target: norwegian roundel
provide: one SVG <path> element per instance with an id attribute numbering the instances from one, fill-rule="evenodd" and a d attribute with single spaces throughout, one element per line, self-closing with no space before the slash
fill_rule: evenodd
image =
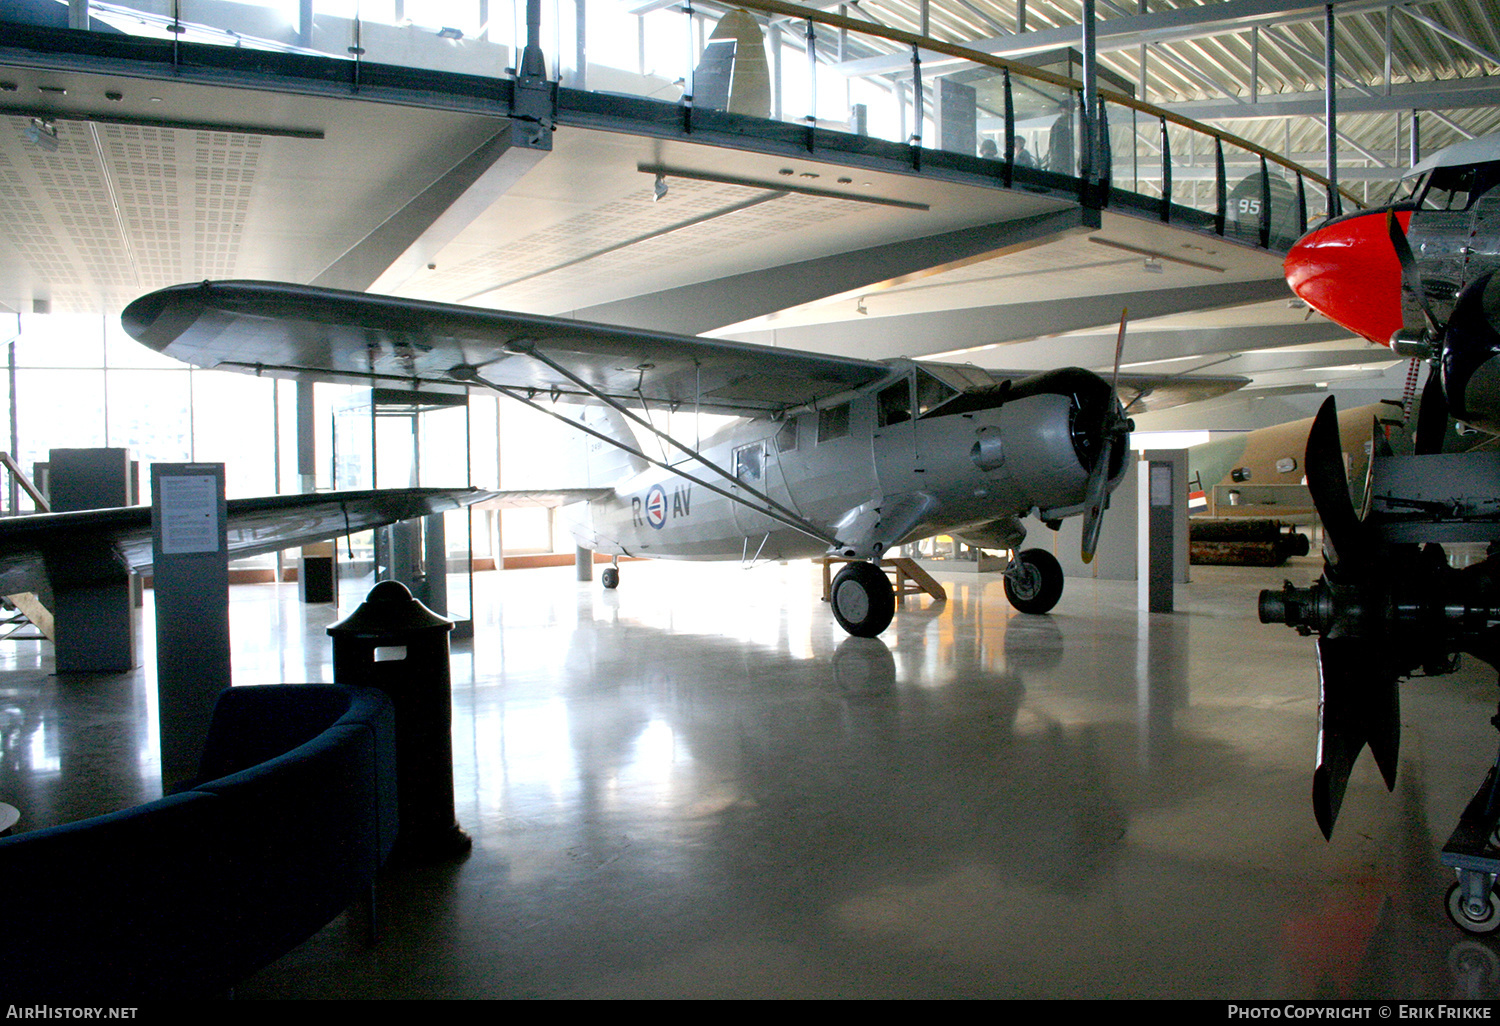
<path id="1" fill-rule="evenodd" d="M 645 500 L 645 514 L 648 524 L 655 529 L 660 529 L 664 526 L 667 514 L 667 501 L 664 490 L 659 484 L 651 488 Z"/>

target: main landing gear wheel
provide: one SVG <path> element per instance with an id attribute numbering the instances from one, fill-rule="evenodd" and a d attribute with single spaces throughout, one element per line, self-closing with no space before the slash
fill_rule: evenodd
<path id="1" fill-rule="evenodd" d="M 1476 918 L 1464 899 L 1462 883 L 1454 883 L 1447 892 L 1446 908 L 1450 920 L 1463 931 L 1477 935 L 1487 935 L 1495 933 L 1500 927 L 1500 905 L 1493 890 L 1486 894 L 1483 914 Z"/>
<path id="2" fill-rule="evenodd" d="M 601 582 L 604 589 L 609 590 L 613 590 L 617 588 L 619 583 L 619 572 L 617 568 L 611 566 L 602 571 L 601 578 Z"/>
<path id="3" fill-rule="evenodd" d="M 1006 597 L 1017 610 L 1027 613 L 1042 614 L 1050 611 L 1060 599 L 1064 585 L 1063 571 L 1056 558 L 1050 553 L 1041 549 L 1029 549 L 1016 554 L 1003 576 L 1003 581 Z"/>
<path id="4" fill-rule="evenodd" d="M 850 635 L 874 638 L 888 627 L 894 615 L 894 591 L 888 578 L 878 565 L 868 562 L 848 563 L 834 578 L 830 591 L 830 604 L 836 620 Z"/>

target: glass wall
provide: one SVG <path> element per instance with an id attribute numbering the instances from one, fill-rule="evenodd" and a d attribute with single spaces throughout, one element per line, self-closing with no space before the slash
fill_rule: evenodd
<path id="1" fill-rule="evenodd" d="M 224 462 L 229 497 L 274 494 L 277 490 L 276 443 L 280 401 L 276 382 L 248 376 L 196 370 L 147 350 L 124 334 L 114 317 L 69 315 L 23 315 L 12 322 L 8 357 L 14 364 L 14 404 L 10 392 L 10 366 L 5 367 L 3 396 L 14 417 L 14 437 L 0 435 L 23 469 L 34 477 L 37 464 L 47 462 L 50 448 L 127 447 L 142 466 L 141 482 L 149 480 L 145 466 L 155 462 Z M 23 494 L 19 512 L 35 511 Z"/>

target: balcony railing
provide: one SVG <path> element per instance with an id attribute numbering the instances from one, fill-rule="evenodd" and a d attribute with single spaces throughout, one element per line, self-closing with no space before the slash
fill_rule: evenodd
<path id="1" fill-rule="evenodd" d="M 1090 111 L 1077 53 L 1069 50 L 1030 64 L 993 56 L 960 44 L 776 0 L 710 3 L 705 0 L 534 0 L 529 27 L 526 0 L 457 0 L 404 4 L 398 0 L 291 0 L 278 4 L 201 0 L 113 3 L 56 0 L 55 8 L 35 3 L 25 8 L 72 28 L 201 44 L 332 57 L 352 64 L 350 82 L 358 89 L 361 65 L 377 64 L 514 80 L 527 42 L 542 56 L 545 77 L 567 88 L 648 98 L 680 106 L 689 129 L 696 111 L 724 108 L 724 39 L 713 34 L 728 11 L 753 11 L 754 36 L 735 40 L 742 59 L 764 54 L 766 90 L 727 108 L 736 113 L 805 126 L 809 150 L 830 131 L 903 144 L 914 168 L 936 150 L 972 156 L 1006 186 L 1075 193 L 1086 207 L 1118 205 L 1264 247 L 1283 250 L 1307 228 L 1310 210 L 1333 216 L 1355 195 L 1333 187 L 1328 177 L 1238 136 L 1169 112 L 1129 95 L 1129 84 L 1100 73 Z"/>

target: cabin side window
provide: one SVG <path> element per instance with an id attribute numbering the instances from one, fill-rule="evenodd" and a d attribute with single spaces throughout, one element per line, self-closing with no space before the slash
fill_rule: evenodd
<path id="1" fill-rule="evenodd" d="M 887 387 L 878 393 L 878 424 L 882 427 L 912 420 L 911 396 L 909 379 L 903 379 Z"/>
<path id="2" fill-rule="evenodd" d="M 818 419 L 818 443 L 820 444 L 849 435 L 850 426 L 850 403 L 845 403 L 819 410 Z"/>
<path id="3" fill-rule="evenodd" d="M 798 418 L 788 418 L 779 430 L 775 438 L 776 452 L 784 453 L 796 450 L 798 445 Z"/>
<path id="4" fill-rule="evenodd" d="M 759 482 L 763 475 L 764 447 L 762 442 L 757 442 L 737 448 L 734 452 L 734 471 L 736 479 L 750 483 Z"/>

